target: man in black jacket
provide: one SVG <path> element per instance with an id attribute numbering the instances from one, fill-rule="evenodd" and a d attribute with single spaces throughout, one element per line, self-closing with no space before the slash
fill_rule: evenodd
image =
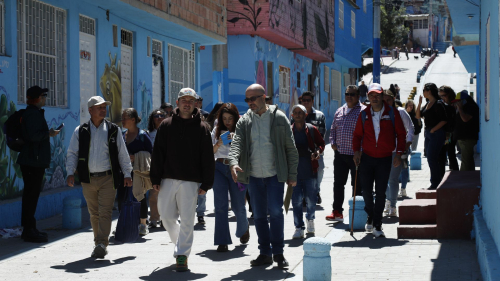
<path id="1" fill-rule="evenodd" d="M 71 138 L 67 153 L 66 169 L 68 174 L 67 179 L 68 186 L 74 186 L 74 174 L 77 170 L 82 187 L 82 191 L 86 200 L 94 236 L 95 248 L 90 256 L 94 258 L 104 258 L 107 253 L 108 238 L 111 231 L 112 217 L 112 211 L 117 189 L 132 186 L 131 172 L 132 168 L 129 155 L 120 129 L 117 125 L 105 120 L 107 108 L 112 103 L 99 96 L 92 96 L 88 102 L 88 109 L 91 116 L 89 122 L 82 124 L 76 128 Z"/>
<path id="2" fill-rule="evenodd" d="M 50 137 L 54 137 L 60 132 L 59 130 L 49 129 L 42 108 L 46 103 L 48 88 L 43 89 L 38 86 L 33 86 L 27 90 L 27 107 L 22 117 L 22 136 L 25 143 L 18 157 L 17 164 L 19 164 L 22 172 L 24 184 L 22 199 L 22 208 L 21 223 L 23 227 L 22 240 L 29 242 L 47 242 L 48 238 L 47 234 L 43 232 L 39 232 L 36 227 L 36 220 L 34 216 L 36 211 L 38 201 L 42 187 L 43 177 L 45 173 L 45 169 L 49 167 L 51 160 Z"/>
<path id="3" fill-rule="evenodd" d="M 177 106 L 172 117 L 165 119 L 159 127 L 155 142 L 150 171 L 150 177 L 154 189 L 159 191 L 158 198 L 158 207 L 162 222 L 170 237 L 171 241 L 175 244 L 174 257 L 176 257 L 177 271 L 188 271 L 187 259 L 191 251 L 193 239 L 194 218 L 198 195 L 204 195 L 213 186 L 215 167 L 213 149 L 209 125 L 201 120 L 200 111 L 196 107 L 197 93 L 192 89 L 183 87 L 180 91 L 176 102 Z M 180 215 L 181 224 L 177 223 Z"/>

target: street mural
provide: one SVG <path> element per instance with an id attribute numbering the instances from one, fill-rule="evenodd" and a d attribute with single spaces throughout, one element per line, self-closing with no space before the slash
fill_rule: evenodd
<path id="1" fill-rule="evenodd" d="M 120 61 L 117 61 L 117 56 L 116 52 L 113 58 L 109 51 L 110 65 L 106 63 L 104 68 L 104 72 L 100 79 L 99 86 L 104 99 L 111 102 L 111 105 L 109 111 L 109 117 L 110 121 L 121 127 L 122 100 L 121 80 Z"/>
<path id="2" fill-rule="evenodd" d="M 262 6 L 256 9 L 255 5 L 258 0 L 253 1 L 253 5 L 250 5 L 249 1 L 245 0 L 239 0 L 239 1 L 244 7 L 243 9 L 248 12 L 246 13 L 242 13 L 240 12 L 227 9 L 227 12 L 231 12 L 236 14 L 237 16 L 234 17 L 228 20 L 228 22 L 235 23 L 239 21 L 240 20 L 248 21 L 252 26 L 254 30 L 255 31 L 256 31 L 258 27 L 263 23 L 257 20 L 257 19 L 262 10 Z"/>

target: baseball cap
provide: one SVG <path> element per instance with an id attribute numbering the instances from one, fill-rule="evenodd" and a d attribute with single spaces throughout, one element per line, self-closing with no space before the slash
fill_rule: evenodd
<path id="1" fill-rule="evenodd" d="M 298 104 L 300 105 L 294 105 L 292 108 L 291 113 L 293 113 L 296 108 L 299 108 L 304 111 L 305 114 L 307 114 L 307 112 L 306 108 L 302 105 Z"/>
<path id="2" fill-rule="evenodd" d="M 461 92 L 457 93 L 455 99 L 451 102 L 453 103 L 463 100 L 468 99 L 466 98 L 470 95 L 468 95 L 468 91 L 466 90 L 462 90 Z"/>
<path id="3" fill-rule="evenodd" d="M 372 92 L 378 93 L 379 94 L 383 92 L 383 89 L 381 85 L 377 83 L 374 83 L 370 84 L 370 85 L 368 89 L 368 94 L 370 94 Z"/>
<path id="4" fill-rule="evenodd" d="M 110 101 L 106 101 L 100 96 L 92 96 L 88 101 L 88 106 L 89 108 L 94 106 L 103 104 L 110 105 L 111 105 L 111 103 Z"/>
<path id="5" fill-rule="evenodd" d="M 192 97 L 196 99 L 198 99 L 198 96 L 194 90 L 190 88 L 182 88 L 179 93 L 178 96 L 178 100 L 179 98 L 187 96 Z"/>
<path id="6" fill-rule="evenodd" d="M 36 99 L 44 93 L 49 91 L 49 89 L 47 88 L 42 88 L 38 86 L 31 86 L 27 91 L 27 97 L 30 99 Z"/>

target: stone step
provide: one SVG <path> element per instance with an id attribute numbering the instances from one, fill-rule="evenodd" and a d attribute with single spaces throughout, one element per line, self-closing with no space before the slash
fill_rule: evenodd
<path id="1" fill-rule="evenodd" d="M 409 200 L 405 200 L 400 204 L 399 209 L 399 224 L 402 225 L 428 224 L 436 224 L 437 210 L 436 199 L 413 199 Z"/>
<path id="2" fill-rule="evenodd" d="M 422 225 L 400 225 L 397 229 L 398 239 L 436 239 L 437 237 L 437 225 L 435 224 L 426 224 Z"/>
<path id="3" fill-rule="evenodd" d="M 416 192 L 416 199 L 437 199 L 437 192 L 438 191 L 434 190 L 421 189 Z"/>

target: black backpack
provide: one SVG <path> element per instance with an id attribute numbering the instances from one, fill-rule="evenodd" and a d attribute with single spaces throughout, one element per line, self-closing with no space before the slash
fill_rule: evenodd
<path id="1" fill-rule="evenodd" d="M 22 134 L 22 117 L 26 109 L 22 109 L 13 113 L 7 120 L 4 125 L 3 130 L 6 136 L 7 146 L 12 150 L 17 152 L 21 151 L 25 143 Z"/>

